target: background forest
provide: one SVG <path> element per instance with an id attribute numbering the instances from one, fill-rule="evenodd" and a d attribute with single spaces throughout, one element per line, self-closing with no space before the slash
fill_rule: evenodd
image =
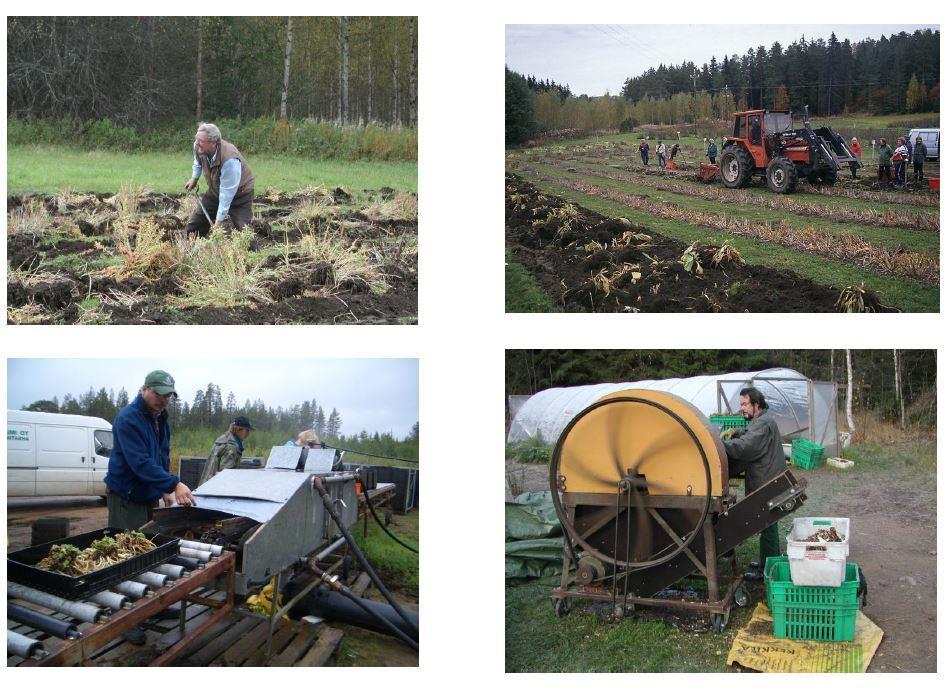
<path id="1" fill-rule="evenodd" d="M 800 114 L 808 104 L 813 115 L 830 116 L 859 112 L 877 115 L 933 112 L 939 109 L 939 31 L 924 30 L 855 42 L 837 40 L 835 33 L 827 38 L 803 38 L 785 47 L 778 42 L 748 48 L 745 53 L 713 57 L 701 65 L 686 61 L 679 65 L 662 65 L 626 79 L 618 96 L 573 95 L 569 85 L 560 84 L 547 77 L 525 76 L 506 70 L 507 145 L 520 142 L 540 133 L 570 129 L 585 132 L 600 130 L 628 131 L 645 124 L 667 125 L 728 119 L 735 110 L 763 108 L 791 109 Z M 923 122 L 921 126 L 938 126 L 938 116 L 934 122 Z"/>

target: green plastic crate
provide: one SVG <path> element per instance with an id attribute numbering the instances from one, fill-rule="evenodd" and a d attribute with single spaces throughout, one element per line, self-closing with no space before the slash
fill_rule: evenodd
<path id="1" fill-rule="evenodd" d="M 745 428 L 749 425 L 747 419 L 741 415 L 721 415 L 711 414 L 708 419 L 714 424 L 720 426 L 721 430 L 736 428 Z"/>
<path id="2" fill-rule="evenodd" d="M 821 445 L 805 440 L 797 439 L 792 441 L 791 461 L 800 468 L 808 469 L 812 469 L 818 466 L 822 462 L 825 452 L 825 448 Z"/>
<path id="3" fill-rule="evenodd" d="M 765 569 L 765 581 L 768 603 L 774 619 L 774 635 L 779 638 L 785 638 L 821 641 L 851 641 L 855 634 L 855 621 L 859 606 L 859 572 L 856 563 L 847 563 L 846 577 L 840 587 L 795 586 L 791 580 L 789 561 L 787 557 L 772 557 L 767 559 Z"/>

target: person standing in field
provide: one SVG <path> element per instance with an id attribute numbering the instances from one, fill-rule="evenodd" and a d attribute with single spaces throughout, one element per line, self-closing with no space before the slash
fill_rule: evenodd
<path id="1" fill-rule="evenodd" d="M 886 142 L 885 138 L 881 138 L 879 142 L 878 159 L 879 164 L 877 178 L 879 182 L 891 182 L 891 162 L 893 151 Z"/>
<path id="2" fill-rule="evenodd" d="M 914 170 L 914 182 L 921 183 L 923 180 L 923 167 L 926 160 L 926 149 L 921 136 L 917 136 L 912 155 L 912 159 Z"/>
<path id="3" fill-rule="evenodd" d="M 851 152 L 857 159 L 861 161 L 862 153 L 862 147 L 857 137 L 853 137 L 849 148 Z M 850 163 L 850 167 L 852 176 L 855 180 L 857 177 L 857 173 L 858 165 L 855 163 Z"/>
<path id="4" fill-rule="evenodd" d="M 659 166 L 662 170 L 665 166 L 666 160 L 666 148 L 663 142 L 659 140 L 656 147 L 656 154 L 658 158 Z"/>
<path id="5" fill-rule="evenodd" d="M 680 147 L 679 143 L 675 143 L 672 148 L 670 154 L 670 160 L 673 162 L 680 151 Z"/>
<path id="6" fill-rule="evenodd" d="M 649 145 L 643 137 L 639 146 L 639 150 L 644 167 L 647 167 L 649 162 L 649 153 L 650 149 Z"/>
<path id="7" fill-rule="evenodd" d="M 253 428 L 248 418 L 244 416 L 236 416 L 225 433 L 216 439 L 208 458 L 204 466 L 199 485 L 204 484 L 222 470 L 239 468 L 244 447 L 243 445 Z"/>
<path id="8" fill-rule="evenodd" d="M 234 145 L 222 139 L 219 128 L 211 123 L 200 123 L 196 133 L 193 148 L 192 176 L 184 186 L 188 192 L 197 186 L 199 177 L 204 174 L 207 189 L 201 200 L 201 206 L 194 211 L 186 226 L 186 233 L 205 237 L 210 231 L 210 225 L 205 215 L 206 211 L 216 226 L 242 228 L 253 220 L 252 209 L 255 177 L 243 155 Z"/>
<path id="9" fill-rule="evenodd" d="M 717 151 L 717 147 L 715 142 L 713 138 L 712 138 L 707 148 L 707 153 L 710 163 L 713 164 L 716 162 Z"/>
<path id="10" fill-rule="evenodd" d="M 892 155 L 892 160 L 895 170 L 895 184 L 898 189 L 904 186 L 906 181 L 906 165 L 909 159 L 909 151 L 904 137 L 900 137 L 897 141 L 897 146 Z"/>

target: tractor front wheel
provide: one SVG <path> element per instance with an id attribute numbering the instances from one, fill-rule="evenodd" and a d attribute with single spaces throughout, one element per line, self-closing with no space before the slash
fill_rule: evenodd
<path id="1" fill-rule="evenodd" d="M 748 185 L 753 174 L 754 161 L 748 151 L 738 146 L 729 146 L 722 151 L 720 162 L 720 169 L 722 180 L 727 188 L 741 188 Z"/>
<path id="2" fill-rule="evenodd" d="M 766 170 L 766 178 L 768 186 L 772 192 L 783 194 L 789 194 L 795 191 L 797 184 L 797 173 L 795 165 L 791 160 L 784 157 L 777 157 L 770 161 Z"/>

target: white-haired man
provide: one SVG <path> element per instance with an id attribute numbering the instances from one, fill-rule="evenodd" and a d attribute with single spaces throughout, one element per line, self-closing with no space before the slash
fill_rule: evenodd
<path id="1" fill-rule="evenodd" d="M 194 139 L 192 175 L 185 185 L 185 189 L 190 191 L 196 187 L 199 177 L 204 173 L 207 189 L 201 200 L 201 206 L 194 211 L 186 226 L 186 233 L 206 236 L 210 229 L 209 217 L 215 224 L 240 228 L 250 223 L 252 219 L 252 203 L 254 195 L 254 175 L 242 154 L 234 145 L 222 139 L 219 128 L 211 123 L 200 123 Z"/>

